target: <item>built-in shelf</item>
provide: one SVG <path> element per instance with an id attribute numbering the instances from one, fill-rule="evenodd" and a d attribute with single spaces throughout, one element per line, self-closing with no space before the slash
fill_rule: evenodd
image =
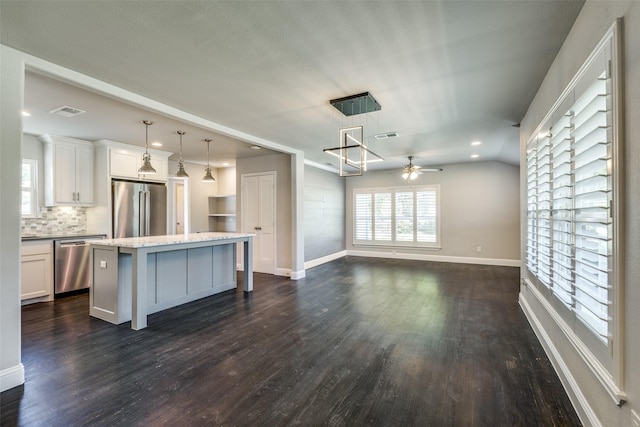
<path id="1" fill-rule="evenodd" d="M 209 231 L 228 232 L 234 232 L 237 230 L 236 223 L 236 194 L 231 195 L 222 195 L 210 196 L 208 200 L 209 206 Z"/>

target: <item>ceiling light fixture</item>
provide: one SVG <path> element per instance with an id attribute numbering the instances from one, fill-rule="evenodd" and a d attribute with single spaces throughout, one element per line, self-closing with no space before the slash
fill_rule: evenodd
<path id="1" fill-rule="evenodd" d="M 482 142 L 480 141 L 474 141 L 469 145 L 473 146 L 477 146 L 482 144 Z"/>
<path id="2" fill-rule="evenodd" d="M 252 149 L 255 150 L 260 150 L 261 148 L 260 146 L 254 145 L 249 147 Z"/>
<path id="3" fill-rule="evenodd" d="M 161 147 L 163 144 L 159 142 L 152 142 L 151 145 L 155 147 Z"/>
<path id="4" fill-rule="evenodd" d="M 23 111 L 21 112 L 22 116 L 27 117 L 28 117 L 32 115 L 27 111 Z"/>
<path id="5" fill-rule="evenodd" d="M 212 140 L 210 139 L 206 139 L 204 140 L 207 144 L 207 165 L 205 169 L 205 175 L 202 179 L 202 182 L 215 182 L 215 178 L 212 176 L 211 172 L 211 168 L 209 162 L 209 155 L 210 151 L 209 149 L 209 145 Z"/>
<path id="6" fill-rule="evenodd" d="M 151 157 L 148 151 L 148 127 L 154 123 L 148 120 L 143 120 L 142 123 L 145 124 L 145 152 L 143 155 L 143 162 L 142 166 L 138 170 L 138 174 L 143 175 L 149 175 L 156 174 L 156 170 L 152 166 L 150 161 Z"/>
<path id="7" fill-rule="evenodd" d="M 479 155 L 477 154 L 472 154 L 470 157 L 474 159 L 479 157 Z"/>
<path id="8" fill-rule="evenodd" d="M 184 168 L 184 164 L 182 156 L 182 148 L 183 144 L 182 142 L 182 138 L 185 133 L 184 131 L 177 131 L 177 133 L 180 137 L 180 156 L 178 164 L 178 171 L 175 176 L 175 178 L 180 179 L 188 179 L 189 177 Z"/>
<path id="9" fill-rule="evenodd" d="M 409 181 L 416 179 L 417 177 L 425 172 L 440 172 L 444 170 L 441 168 L 424 168 L 420 166 L 416 165 L 412 163 L 414 156 L 408 156 L 409 164 L 405 165 L 402 172 L 402 178 Z"/>
<path id="10" fill-rule="evenodd" d="M 402 178 L 408 181 L 416 179 L 418 176 L 422 174 L 421 167 L 416 165 L 413 165 L 412 160 L 413 160 L 413 156 L 409 156 L 408 158 L 409 160 L 409 164 L 404 166 L 402 174 Z"/>

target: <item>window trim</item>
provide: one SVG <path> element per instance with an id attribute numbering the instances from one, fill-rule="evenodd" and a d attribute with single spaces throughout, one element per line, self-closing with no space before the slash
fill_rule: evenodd
<path id="1" fill-rule="evenodd" d="M 607 355 L 606 366 L 598 356 L 603 354 L 602 349 L 592 347 L 591 339 L 575 326 L 580 324 L 567 315 L 568 309 L 562 309 L 548 289 L 528 267 L 526 258 L 528 234 L 528 220 L 524 227 L 523 249 L 525 256 L 523 260 L 523 280 L 557 325 L 600 383 L 616 404 L 620 405 L 626 401 L 626 394 L 623 389 L 624 385 L 624 332 L 624 199 L 623 126 L 624 115 L 622 53 L 621 46 L 622 28 L 622 19 L 618 18 L 605 34 L 553 105 L 527 141 L 527 145 L 541 132 L 545 131 L 556 115 L 560 113 L 584 77 L 590 70 L 598 56 L 606 53 L 609 59 L 609 72 L 611 80 L 612 112 L 611 122 L 612 130 L 612 161 L 612 236 L 613 242 L 611 261 L 612 304 L 609 312 L 610 318 L 610 340 L 604 348 Z M 526 201 L 528 193 L 525 174 L 525 183 L 524 196 Z M 554 346 L 553 342 L 549 341 L 550 346 Z"/>
<path id="2" fill-rule="evenodd" d="M 25 187 L 21 187 L 21 198 L 23 192 L 27 191 L 30 193 L 31 203 L 31 212 L 28 214 L 23 214 L 21 209 L 21 214 L 22 218 L 38 218 L 39 208 L 38 198 L 39 193 L 38 178 L 38 161 L 34 159 L 22 159 L 21 168 L 25 165 L 28 165 L 31 170 L 31 186 Z"/>
<path id="3" fill-rule="evenodd" d="M 366 247 L 379 247 L 400 248 L 426 250 L 437 250 L 441 249 L 441 219 L 440 184 L 430 184 L 425 185 L 406 187 L 384 187 L 362 188 L 354 188 L 352 198 L 353 213 L 352 226 L 352 242 L 353 246 Z M 367 240 L 360 240 L 356 238 L 357 227 L 356 202 L 356 198 L 358 194 L 370 194 L 374 198 L 377 193 L 391 193 L 391 223 L 392 239 L 383 241 Z M 415 195 L 422 191 L 435 191 L 435 209 L 436 235 L 435 242 L 417 242 L 416 225 L 417 218 L 416 211 L 416 205 L 417 199 Z M 396 225 L 395 196 L 396 192 L 413 192 L 413 205 L 414 241 L 396 241 Z M 372 212 L 376 209 L 372 200 Z"/>

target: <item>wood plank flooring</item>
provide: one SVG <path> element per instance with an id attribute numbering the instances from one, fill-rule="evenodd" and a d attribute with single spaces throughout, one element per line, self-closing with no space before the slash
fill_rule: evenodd
<path id="1" fill-rule="evenodd" d="M 247 298 L 239 289 L 150 316 L 148 329 L 133 332 L 129 323 L 117 326 L 89 317 L 87 294 L 22 308 L 22 339 L 26 384 L 1 394 L 2 426 L 224 425 L 247 426 L 327 425 L 334 426 L 572 426 L 581 425 L 564 390 L 517 304 L 519 275 L 517 268 L 348 257 L 308 270 L 305 280 L 296 281 L 255 273 L 255 292 Z"/>

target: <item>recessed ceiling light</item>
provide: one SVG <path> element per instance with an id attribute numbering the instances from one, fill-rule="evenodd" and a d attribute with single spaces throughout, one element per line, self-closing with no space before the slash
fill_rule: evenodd
<path id="1" fill-rule="evenodd" d="M 22 116 L 28 117 L 32 115 L 27 111 L 22 111 Z"/>
<path id="2" fill-rule="evenodd" d="M 476 146 L 480 145 L 483 143 L 480 141 L 474 141 L 469 145 Z"/>
<path id="3" fill-rule="evenodd" d="M 259 146 L 254 145 L 254 146 L 249 147 L 254 150 L 259 150 L 262 148 Z"/>
<path id="4" fill-rule="evenodd" d="M 477 158 L 480 156 L 477 154 L 473 154 L 469 157 L 473 158 Z"/>
<path id="5" fill-rule="evenodd" d="M 223 162 L 222 165 L 225 166 L 230 166 L 230 163 L 226 162 Z"/>
<path id="6" fill-rule="evenodd" d="M 161 147 L 163 144 L 159 142 L 152 142 L 151 145 L 157 147 Z"/>

